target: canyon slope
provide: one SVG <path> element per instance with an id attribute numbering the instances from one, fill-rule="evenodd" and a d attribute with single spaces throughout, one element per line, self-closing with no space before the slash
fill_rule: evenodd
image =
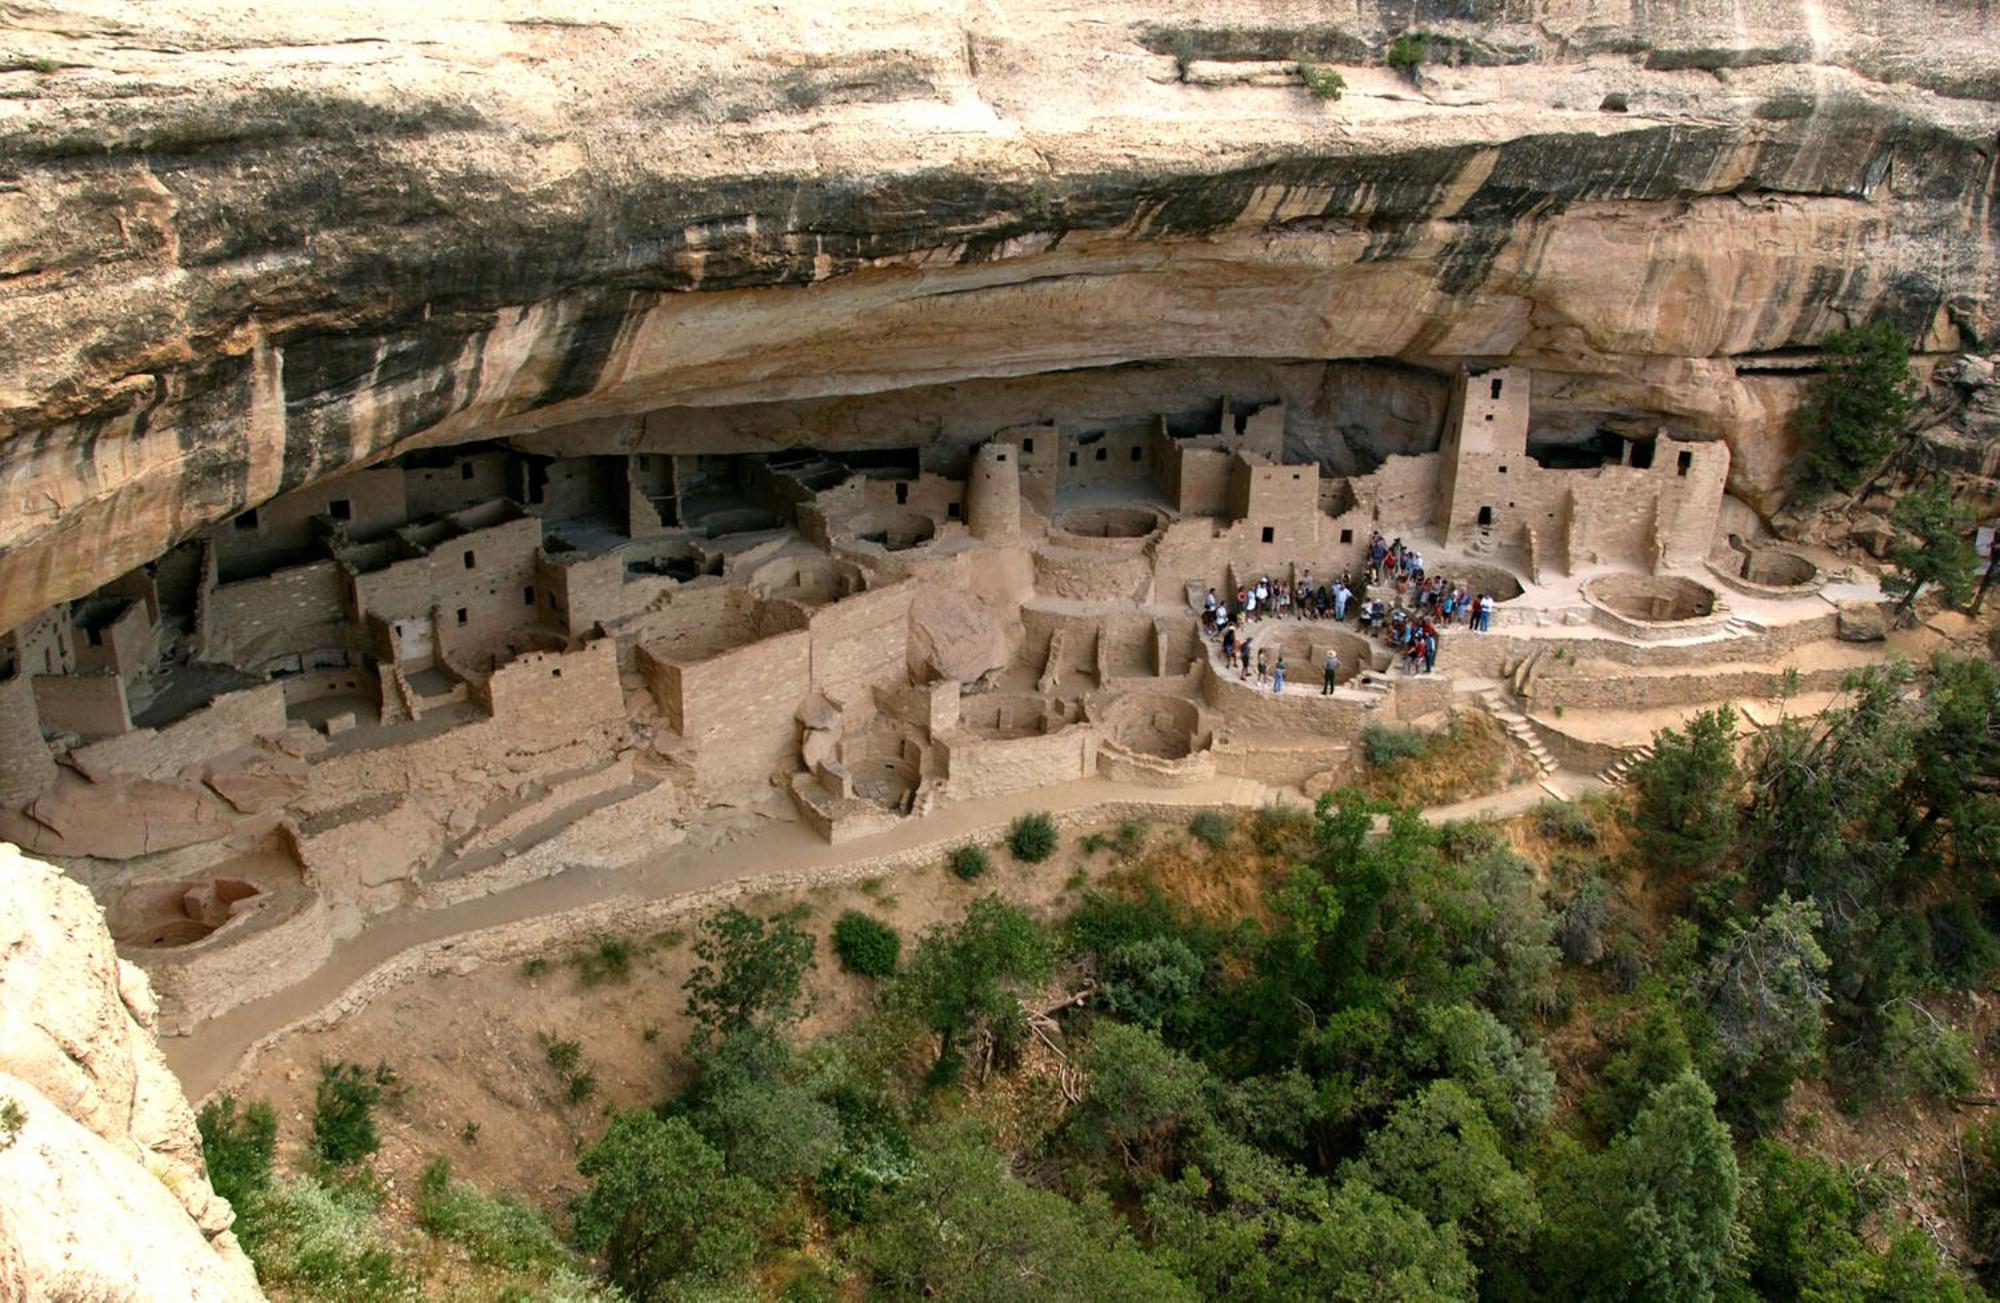
<path id="1" fill-rule="evenodd" d="M 623 0 L 455 0 L 393 8 L 344 0 L 278 7 L 213 0 L 26 0 L 9 6 L 0 94 L 0 628 L 118 576 L 215 522 L 297 486 L 416 447 L 501 435 L 558 444 L 574 429 L 666 450 L 732 452 L 769 439 L 868 446 L 868 424 L 745 435 L 715 410 L 819 400 L 1145 361 L 1364 359 L 1441 372 L 1471 359 L 1533 366 L 1542 420 L 1672 430 L 1732 444 L 1731 492 L 1766 513 L 1781 500 L 1789 419 L 1818 339 L 1860 319 L 1892 319 L 1930 356 L 1993 346 L 2000 18 L 1977 0 L 1701 0 L 1628 6 L 1573 0 L 1058 5 L 842 0 L 812 6 Z M 1322 100 L 1297 75 L 1299 60 L 1340 70 L 1346 93 Z M 1424 62 L 1400 72 L 1384 56 L 1404 33 L 1424 33 Z"/>

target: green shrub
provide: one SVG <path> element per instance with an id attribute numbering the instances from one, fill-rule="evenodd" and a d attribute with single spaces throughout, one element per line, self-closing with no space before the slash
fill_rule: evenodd
<path id="1" fill-rule="evenodd" d="M 1335 102 L 1340 99 L 1345 88 L 1344 76 L 1335 69 L 1321 65 L 1301 63 L 1296 65 L 1297 73 L 1308 90 L 1318 99 Z"/>
<path id="2" fill-rule="evenodd" d="M 1211 849 L 1220 849 L 1228 840 L 1232 826 L 1231 819 L 1219 811 L 1205 810 L 1194 815 L 1189 824 L 1189 830 L 1192 836 Z"/>
<path id="3" fill-rule="evenodd" d="M 1972 1091 L 1979 1078 L 1979 1065 L 1966 1035 L 1942 1023 L 1912 1000 L 1897 1000 L 1884 1011 L 1881 1062 L 1891 1084 L 1900 1094 L 1915 1091 L 1947 1098 Z"/>
<path id="4" fill-rule="evenodd" d="M 953 853 L 949 862 L 950 870 L 961 880 L 974 881 L 990 870 L 990 859 L 985 847 L 973 844 L 959 846 Z"/>
<path id="5" fill-rule="evenodd" d="M 203 1106 L 196 1118 L 205 1162 L 213 1190 L 240 1212 L 269 1188 L 275 1147 L 276 1127 L 275 1114 L 269 1104 L 259 1100 L 238 1111 L 236 1098 L 225 1093 Z"/>
<path id="6" fill-rule="evenodd" d="M 1314 822 L 1312 808 L 1294 803 L 1274 801 L 1256 809 L 1250 820 L 1251 839 L 1260 851 L 1267 855 L 1301 853 L 1310 844 Z"/>
<path id="7" fill-rule="evenodd" d="M 1087 855 L 1094 855 L 1110 847 L 1112 843 L 1111 838 L 1099 830 L 1083 835 L 1079 842 L 1080 849 Z"/>
<path id="8" fill-rule="evenodd" d="M 517 1270 L 545 1272 L 571 1268 L 571 1256 L 542 1214 L 528 1202 L 508 1196 L 489 1196 L 468 1183 L 451 1180 L 449 1160 L 437 1158 L 424 1170 L 417 1188 L 415 1212 L 418 1225 L 433 1237 L 461 1245 L 475 1262 Z"/>
<path id="9" fill-rule="evenodd" d="M 356 1063 L 323 1061 L 316 1091 L 313 1130 L 313 1151 L 323 1163 L 336 1168 L 349 1166 L 375 1153 L 380 1146 L 373 1115 L 384 1088 L 395 1079 L 385 1063 L 377 1066 L 372 1075 Z"/>
<path id="10" fill-rule="evenodd" d="M 581 983 L 586 986 L 594 986 L 610 982 L 624 982 L 629 980 L 636 948 L 630 940 L 602 934 L 593 949 L 581 953 L 573 959 Z"/>
<path id="11" fill-rule="evenodd" d="M 1053 819 L 1045 812 L 1035 812 L 1021 816 L 1015 821 L 1010 831 L 1008 845 L 1015 858 L 1026 863 L 1040 863 L 1053 855 L 1059 845 L 1059 834 Z"/>
<path id="12" fill-rule="evenodd" d="M 328 1185 L 309 1176 L 281 1181 L 253 1203 L 249 1216 L 239 1219 L 236 1229 L 257 1267 L 259 1284 L 286 1297 L 357 1303 L 389 1303 L 419 1296 L 416 1281 L 398 1264 L 375 1219 L 373 1202 L 361 1187 Z"/>
<path id="13" fill-rule="evenodd" d="M 1426 42 L 1422 34 L 1406 33 L 1396 38 L 1385 55 L 1388 66 L 1400 72 L 1411 73 L 1425 60 Z"/>
<path id="14" fill-rule="evenodd" d="M 842 968 L 848 972 L 871 977 L 888 977 L 894 973 L 900 956 L 901 939 L 894 927 L 854 909 L 843 913 L 836 922 L 833 933 L 834 946 Z"/>
<path id="15" fill-rule="evenodd" d="M 546 1061 L 557 1073 L 566 1077 L 574 1073 L 581 1063 L 581 1042 L 574 1039 L 557 1038 L 548 1033 L 541 1033 L 539 1038 L 544 1048 Z"/>
<path id="16" fill-rule="evenodd" d="M 1405 759 L 1420 758 L 1428 750 L 1428 740 L 1425 735 L 1413 729 L 1392 727 L 1380 724 L 1369 724 L 1362 730 L 1361 739 L 1363 754 L 1368 766 L 1381 768 Z"/>
<path id="17" fill-rule="evenodd" d="M 1112 844 L 1119 854 L 1128 857 L 1134 855 L 1143 847 L 1146 836 L 1146 829 L 1144 824 L 1136 820 L 1126 820 L 1120 824 Z"/>
<path id="18" fill-rule="evenodd" d="M 1583 807 L 1571 802 L 1551 799 L 1540 802 L 1534 810 L 1538 830 L 1544 838 L 1562 845 L 1587 847 L 1595 845 L 1599 839 L 1598 828 Z"/>
<path id="19" fill-rule="evenodd" d="M 583 1068 L 569 1075 L 565 1089 L 565 1100 L 571 1104 L 580 1104 L 592 1097 L 595 1093 L 596 1083 L 594 1071 L 588 1068 Z"/>

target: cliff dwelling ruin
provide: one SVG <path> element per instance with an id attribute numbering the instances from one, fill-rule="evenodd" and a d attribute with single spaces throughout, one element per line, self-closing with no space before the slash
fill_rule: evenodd
<path id="1" fill-rule="evenodd" d="M 244 511 L 87 596 L 37 613 L 0 640 L 0 834 L 85 875 L 107 902 L 115 931 L 161 989 L 168 1027 L 186 1027 L 310 973 L 337 936 L 393 911 L 447 905 L 563 870 L 563 846 L 590 836 L 672 839 L 733 808 L 801 822 L 833 844 L 867 838 L 961 803 L 1093 778 L 1165 789 L 1232 775 L 1282 787 L 1345 771 L 1364 727 L 1516 702 L 1533 717 L 1520 734 L 1541 770 L 1611 771 L 1641 745 L 1621 716 L 1772 683 L 1791 654 L 1815 645 L 1807 686 L 1824 688 L 1871 653 L 1837 644 L 1840 604 L 1880 600 L 1873 575 L 1730 531 L 1728 445 L 1663 429 L 1537 432 L 1532 369 L 1467 365 L 1444 377 L 1375 381 L 1437 419 L 1431 450 L 1376 453 L 1329 440 L 1280 396 L 1198 398 L 1169 413 L 1111 409 L 977 429 L 977 411 L 950 412 L 964 436 L 874 447 L 702 453 L 675 451 L 673 412 L 524 438 L 442 444 L 324 479 Z M 1433 672 L 1404 654 L 1387 626 L 1405 607 L 1438 629 Z M 1371 557 L 1371 544 L 1407 548 L 1457 609 L 1419 608 L 1422 580 Z M 1290 675 L 1284 690 L 1222 648 L 1222 624 Z M 1318 609 L 1337 579 L 1362 590 L 1339 615 Z M 949 396 L 918 393 L 894 419 L 912 423 Z M 731 417 L 798 420 L 811 404 Z"/>

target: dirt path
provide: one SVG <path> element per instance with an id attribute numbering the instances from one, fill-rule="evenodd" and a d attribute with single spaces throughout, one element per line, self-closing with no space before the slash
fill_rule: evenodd
<path id="1" fill-rule="evenodd" d="M 1275 800 L 1303 801 L 1301 793 L 1240 779 L 1217 779 L 1173 791 L 1092 778 L 995 798 L 966 802 L 880 834 L 837 846 L 822 841 L 799 823 L 773 821 L 714 848 L 676 847 L 617 869 L 575 868 L 505 892 L 386 920 L 335 946 L 329 958 L 309 979 L 203 1023 L 191 1035 L 163 1040 L 164 1054 L 190 1098 L 199 1101 L 227 1077 L 253 1048 L 325 1013 L 376 970 L 421 947 L 528 920 L 546 919 L 616 901 L 659 901 L 689 895 L 771 871 L 806 873 L 847 867 L 931 846 L 946 848 L 1031 810 L 1067 812 L 1126 802 L 1201 807 L 1253 807 Z M 1541 783 L 1530 783 L 1425 812 L 1438 820 L 1519 813 L 1551 794 Z M 1567 790 L 1589 781 L 1569 774 Z"/>

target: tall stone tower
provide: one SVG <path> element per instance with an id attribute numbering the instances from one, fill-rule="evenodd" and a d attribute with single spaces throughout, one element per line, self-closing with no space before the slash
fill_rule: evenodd
<path id="1" fill-rule="evenodd" d="M 966 486 L 965 517 L 969 531 L 975 538 L 1002 539 L 1018 535 L 1021 521 L 1020 500 L 1019 447 L 1006 443 L 986 443 L 976 449 Z"/>

